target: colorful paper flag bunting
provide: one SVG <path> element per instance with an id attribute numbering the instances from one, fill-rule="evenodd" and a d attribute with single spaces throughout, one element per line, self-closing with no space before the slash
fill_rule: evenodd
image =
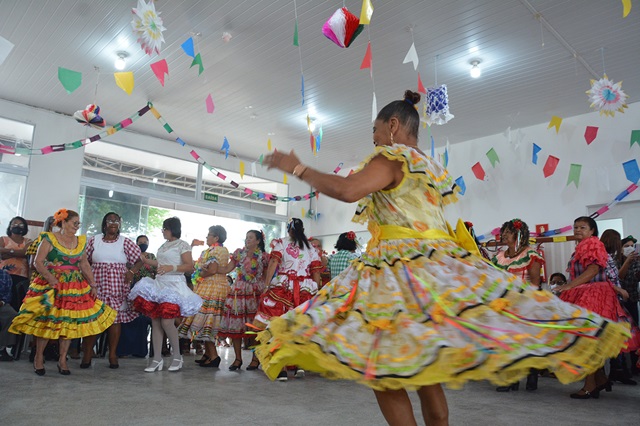
<path id="1" fill-rule="evenodd" d="M 546 178 L 554 174 L 556 169 L 559 162 L 559 160 L 556 156 L 549 155 L 547 159 L 543 168 L 543 173 L 545 178 Z"/>
<path id="2" fill-rule="evenodd" d="M 443 165 L 445 169 L 448 167 L 449 157 L 448 151 L 448 147 L 445 147 L 445 149 L 443 157 Z"/>
<path id="3" fill-rule="evenodd" d="M 133 72 L 118 72 L 114 74 L 115 80 L 118 87 L 119 87 L 129 95 L 132 93 L 134 86 L 134 77 Z"/>
<path id="4" fill-rule="evenodd" d="M 486 175 L 482 165 L 478 162 L 472 166 L 472 170 L 475 176 L 478 180 L 484 180 Z"/>
<path id="5" fill-rule="evenodd" d="M 165 59 L 160 60 L 154 63 L 150 64 L 150 66 L 155 75 L 160 82 L 163 87 L 164 87 L 165 78 L 165 74 L 169 75 L 168 74 L 168 65 Z"/>
<path id="6" fill-rule="evenodd" d="M 435 158 L 435 142 L 432 134 L 429 132 L 430 133 L 431 147 L 431 157 L 434 158 Z"/>
<path id="7" fill-rule="evenodd" d="M 239 173 L 242 180 L 244 178 L 245 170 L 245 165 L 243 161 L 240 161 L 239 164 Z"/>
<path id="8" fill-rule="evenodd" d="M 371 63 L 372 59 L 371 54 L 371 45 L 369 41 L 368 43 L 365 55 L 362 61 L 360 68 L 361 69 L 371 68 Z"/>
<path id="9" fill-rule="evenodd" d="M 637 183 L 640 179 L 640 170 L 636 158 L 623 163 L 623 167 L 625 174 L 626 178 L 633 183 Z"/>
<path id="10" fill-rule="evenodd" d="M 464 195 L 466 192 L 466 185 L 463 176 L 459 176 L 455 181 L 456 185 L 460 188 L 460 195 Z"/>
<path id="11" fill-rule="evenodd" d="M 262 154 L 261 154 L 258 160 L 261 166 L 263 163 L 264 159 L 264 155 Z"/>
<path id="12" fill-rule="evenodd" d="M 206 99 L 205 101 L 206 107 L 206 109 L 209 114 L 213 113 L 215 108 L 213 100 L 211 94 L 209 94 Z"/>
<path id="13" fill-rule="evenodd" d="M 288 178 L 286 174 L 287 173 L 283 174 L 283 183 L 286 184 L 288 183 Z"/>
<path id="14" fill-rule="evenodd" d="M 257 173 L 257 169 L 256 162 L 252 162 L 251 165 L 251 173 L 253 177 L 255 177 Z"/>
<path id="15" fill-rule="evenodd" d="M 594 126 L 587 126 L 585 132 L 584 137 L 587 144 L 588 145 L 589 145 L 596 139 L 598 131 L 599 128 Z"/>
<path id="16" fill-rule="evenodd" d="M 533 143 L 532 162 L 532 163 L 537 165 L 538 161 L 538 154 L 542 149 L 541 147 L 534 143 Z"/>
<path id="17" fill-rule="evenodd" d="M 403 61 L 403 64 L 410 62 L 412 62 L 414 67 L 414 70 L 417 70 L 417 67 L 419 63 L 419 60 L 415 46 L 415 43 L 412 43 L 412 45 L 409 50 Z"/>
<path id="18" fill-rule="evenodd" d="M 190 68 L 197 64 L 199 67 L 198 75 L 201 75 L 204 70 L 204 69 L 200 53 L 198 53 L 194 58 L 190 66 Z"/>
<path id="19" fill-rule="evenodd" d="M 420 73 L 418 73 L 418 92 L 422 93 L 426 95 L 427 93 L 427 91 L 424 86 L 421 80 Z"/>
<path id="20" fill-rule="evenodd" d="M 576 188 L 578 188 L 579 184 L 580 177 L 581 171 L 582 166 L 578 164 L 571 164 L 568 179 L 566 186 L 573 182 Z"/>
<path id="21" fill-rule="evenodd" d="M 225 135 L 223 142 L 223 144 L 221 148 L 222 151 L 225 151 L 225 159 L 227 159 L 229 154 L 230 146 L 230 145 Z"/>
<path id="22" fill-rule="evenodd" d="M 69 95 L 78 88 L 80 87 L 82 80 L 82 74 L 79 72 L 60 67 L 58 69 L 58 78 L 61 83 Z"/>
<path id="23" fill-rule="evenodd" d="M 193 58 L 195 57 L 194 48 L 194 43 L 193 38 L 190 37 L 190 38 L 185 41 L 181 46 L 181 47 L 185 53 L 189 56 Z"/>
<path id="24" fill-rule="evenodd" d="M 362 25 L 368 25 L 370 24 L 370 20 L 374 10 L 373 6 L 370 0 L 363 0 L 362 5 L 361 13 L 359 19 L 359 23 Z"/>
<path id="25" fill-rule="evenodd" d="M 631 132 L 630 147 L 632 147 L 636 142 L 639 146 L 640 144 L 640 130 L 634 130 Z"/>
<path id="26" fill-rule="evenodd" d="M 548 129 L 552 127 L 555 127 L 557 135 L 559 132 L 559 131 L 561 124 L 563 120 L 561 117 L 556 116 L 552 116 L 551 120 L 548 126 Z"/>
<path id="27" fill-rule="evenodd" d="M 323 131 L 322 126 L 321 126 L 315 139 L 316 139 L 316 152 L 319 152 L 321 148 L 321 144 L 323 136 Z"/>
<path id="28" fill-rule="evenodd" d="M 495 164 L 500 162 L 499 159 L 499 158 L 494 148 L 491 148 L 486 154 L 487 157 L 490 161 L 493 168 L 495 168 Z"/>

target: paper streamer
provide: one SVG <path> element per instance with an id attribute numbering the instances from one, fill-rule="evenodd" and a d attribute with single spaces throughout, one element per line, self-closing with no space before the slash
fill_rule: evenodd
<path id="1" fill-rule="evenodd" d="M 376 95 L 374 91 L 373 95 L 372 106 L 372 120 L 370 121 L 374 122 L 377 117 L 377 104 Z"/>
<path id="2" fill-rule="evenodd" d="M 373 5 L 372 5 L 370 0 L 363 0 L 362 5 L 361 13 L 359 19 L 359 23 L 362 25 L 369 25 L 374 10 Z"/>
<path id="3" fill-rule="evenodd" d="M 245 169 L 245 165 L 243 161 L 240 161 L 239 164 L 239 172 L 241 179 L 244 179 Z"/>

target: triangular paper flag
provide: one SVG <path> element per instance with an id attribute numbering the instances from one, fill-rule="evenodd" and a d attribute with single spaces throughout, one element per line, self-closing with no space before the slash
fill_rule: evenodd
<path id="1" fill-rule="evenodd" d="M 639 146 L 640 144 L 640 130 L 634 130 L 631 132 L 630 147 L 632 147 L 636 142 Z"/>
<path id="2" fill-rule="evenodd" d="M 61 83 L 69 95 L 78 88 L 80 87 L 82 79 L 82 74 L 79 72 L 60 67 L 58 69 L 58 78 Z"/>
<path id="3" fill-rule="evenodd" d="M 314 134 L 310 133 L 310 142 L 311 150 L 314 155 L 316 154 L 316 146 Z"/>
<path id="4" fill-rule="evenodd" d="M 375 120 L 377 117 L 377 104 L 376 95 L 374 91 L 373 95 L 372 108 L 372 122 L 375 122 Z"/>
<path id="5" fill-rule="evenodd" d="M 245 165 L 243 161 L 240 161 L 239 166 L 239 173 L 242 180 L 244 178 L 245 170 Z"/>
<path id="6" fill-rule="evenodd" d="M 0 36 L 0 66 L 4 62 L 12 50 L 14 46 L 13 44 L 4 38 Z"/>
<path id="7" fill-rule="evenodd" d="M 448 165 L 449 160 L 448 147 L 447 145 L 445 148 L 445 150 L 443 156 L 443 167 L 446 169 Z"/>
<path id="8" fill-rule="evenodd" d="M 304 208 L 301 208 L 301 217 L 304 217 L 302 218 L 306 217 L 306 212 Z"/>
<path id="9" fill-rule="evenodd" d="M 534 143 L 533 144 L 532 163 L 537 165 L 538 159 L 538 154 L 542 149 L 541 147 Z"/>
<path id="10" fill-rule="evenodd" d="M 425 94 L 427 94 L 427 92 L 421 80 L 420 74 L 418 72 L 418 92 Z"/>
<path id="11" fill-rule="evenodd" d="M 190 66 L 190 68 L 197 64 L 199 65 L 199 70 L 198 74 L 201 75 L 204 69 L 200 53 L 198 53 L 194 58 Z"/>
<path id="12" fill-rule="evenodd" d="M 230 146 L 230 145 L 225 135 L 223 142 L 223 146 L 222 144 L 221 150 L 225 151 L 225 159 L 227 159 L 229 154 Z"/>
<path id="13" fill-rule="evenodd" d="M 263 166 L 264 157 L 264 156 L 265 155 L 261 154 L 258 160 L 261 166 L 262 164 Z"/>
<path id="14" fill-rule="evenodd" d="M 370 24 L 370 20 L 374 10 L 373 5 L 372 5 L 370 0 L 363 0 L 361 12 L 359 20 L 359 24 L 364 25 L 368 25 Z"/>
<path id="15" fill-rule="evenodd" d="M 571 164 L 567 183 L 567 187 L 572 181 L 577 189 L 579 187 L 579 183 L 581 171 L 582 166 L 578 164 Z"/>
<path id="16" fill-rule="evenodd" d="M 253 177 L 255 177 L 257 173 L 256 164 L 256 162 L 252 162 L 251 165 L 251 173 Z"/>
<path id="17" fill-rule="evenodd" d="M 316 136 L 316 152 L 319 152 L 321 148 L 321 144 L 323 135 L 323 130 L 321 126 L 318 133 Z"/>
<path id="18" fill-rule="evenodd" d="M 165 74 L 168 74 L 168 65 L 165 59 L 160 60 L 160 61 L 150 64 L 150 66 L 155 75 L 160 82 L 163 87 L 164 87 L 164 82 Z"/>
<path id="19" fill-rule="evenodd" d="M 371 45 L 369 41 L 368 43 L 365 55 L 362 61 L 360 68 L 361 69 L 371 68 L 371 59 L 372 61 L 371 52 Z"/>
<path id="20" fill-rule="evenodd" d="M 637 184 L 640 179 L 640 170 L 636 158 L 623 163 L 623 167 L 625 174 L 626 178 L 633 183 Z"/>
<path id="21" fill-rule="evenodd" d="M 215 107 L 212 98 L 211 94 L 209 94 L 206 99 L 205 101 L 206 107 L 207 112 L 210 114 L 214 112 Z"/>
<path id="22" fill-rule="evenodd" d="M 555 171 L 559 162 L 558 158 L 550 155 L 547 159 L 545 164 L 543 168 L 543 173 L 545 178 L 547 178 L 555 173 Z"/>
<path id="23" fill-rule="evenodd" d="M 288 179 L 286 173 L 283 176 L 283 183 L 286 184 L 288 183 Z"/>
<path id="24" fill-rule="evenodd" d="M 431 143 L 431 158 L 435 158 L 435 142 L 433 136 L 434 135 L 430 135 Z"/>
<path id="25" fill-rule="evenodd" d="M 466 191 L 466 185 L 463 176 L 459 176 L 455 181 L 456 185 L 460 188 L 460 195 L 464 195 Z"/>
<path id="26" fill-rule="evenodd" d="M 632 6 L 632 4 L 631 0 L 622 0 L 623 8 L 623 18 L 626 18 L 629 14 L 631 10 Z"/>
<path id="27" fill-rule="evenodd" d="M 412 43 L 412 45 L 404 59 L 403 63 L 413 62 L 414 70 L 417 70 L 417 65 L 418 67 L 419 60 L 415 46 L 415 43 Z"/>
<path id="28" fill-rule="evenodd" d="M 472 166 L 472 170 L 476 178 L 483 181 L 486 175 L 482 165 L 478 162 Z"/>
<path id="29" fill-rule="evenodd" d="M 117 85 L 130 96 L 132 92 L 134 87 L 134 77 L 133 72 L 118 72 L 114 74 L 115 80 Z"/>
<path id="30" fill-rule="evenodd" d="M 268 139 L 267 143 L 267 147 L 268 151 L 271 151 L 272 149 L 272 144 L 271 139 Z M 261 163 L 262 165 L 262 162 Z"/>
<path id="31" fill-rule="evenodd" d="M 491 148 L 486 154 L 487 157 L 490 161 L 493 168 L 495 168 L 495 164 L 498 163 L 499 163 L 499 158 L 494 148 Z"/>
<path id="32" fill-rule="evenodd" d="M 591 126 L 587 126 L 584 134 L 585 140 L 588 145 L 592 143 L 595 139 L 597 137 L 598 127 Z"/>
<path id="33" fill-rule="evenodd" d="M 556 116 L 552 116 L 552 118 L 548 126 L 548 129 L 552 127 L 555 127 L 556 129 L 556 133 L 559 133 L 559 131 L 561 124 L 563 120 L 561 117 Z"/>
<path id="34" fill-rule="evenodd" d="M 293 40 L 293 45 L 295 46 L 299 46 L 298 29 L 298 22 L 296 18 L 295 24 Z"/>
<path id="35" fill-rule="evenodd" d="M 191 57 L 195 57 L 194 49 L 194 45 L 193 38 L 190 37 L 190 38 L 185 41 L 181 46 L 183 50 L 187 55 Z"/>

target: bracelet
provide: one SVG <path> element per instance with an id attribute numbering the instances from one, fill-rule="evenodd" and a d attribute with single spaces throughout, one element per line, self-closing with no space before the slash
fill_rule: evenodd
<path id="1" fill-rule="evenodd" d="M 295 176 L 299 178 L 302 178 L 302 176 L 305 172 L 307 170 L 307 166 L 301 163 L 297 165 L 293 168 L 292 174 Z"/>
<path id="2" fill-rule="evenodd" d="M 172 271 L 175 272 L 177 271 L 177 265 L 173 265 L 172 267 Z"/>

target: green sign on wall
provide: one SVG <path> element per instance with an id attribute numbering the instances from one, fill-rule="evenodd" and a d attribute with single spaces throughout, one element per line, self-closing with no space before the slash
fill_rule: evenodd
<path id="1" fill-rule="evenodd" d="M 204 193 L 204 200 L 208 201 L 217 202 L 218 202 L 218 194 Z"/>

